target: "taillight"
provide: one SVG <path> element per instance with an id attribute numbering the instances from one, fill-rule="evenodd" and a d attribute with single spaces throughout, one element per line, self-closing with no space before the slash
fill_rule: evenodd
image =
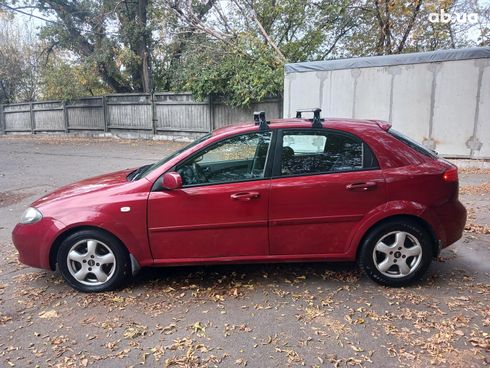
<path id="1" fill-rule="evenodd" d="M 457 167 L 453 167 L 444 172 L 443 176 L 443 180 L 446 182 L 457 182 L 458 180 L 458 171 Z"/>

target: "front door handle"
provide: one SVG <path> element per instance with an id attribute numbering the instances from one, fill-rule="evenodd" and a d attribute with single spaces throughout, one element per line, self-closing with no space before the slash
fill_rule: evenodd
<path id="1" fill-rule="evenodd" d="M 347 190 L 354 191 L 366 191 L 375 189 L 377 187 L 377 183 L 376 182 L 368 181 L 369 182 L 352 183 L 347 185 L 346 188 Z"/>
<path id="2" fill-rule="evenodd" d="M 249 201 L 253 199 L 256 199 L 260 197 L 260 193 L 256 192 L 238 192 L 240 193 L 235 193 L 231 195 L 230 196 L 231 199 L 243 201 Z"/>

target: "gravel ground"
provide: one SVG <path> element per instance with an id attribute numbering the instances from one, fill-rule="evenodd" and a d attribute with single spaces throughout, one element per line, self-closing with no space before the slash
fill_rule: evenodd
<path id="1" fill-rule="evenodd" d="M 490 274 L 490 171 L 464 169 L 460 174 L 462 199 L 470 211 L 467 231 L 459 242 L 442 252 L 440 258 L 433 263 L 425 280 L 409 288 L 394 289 L 378 286 L 362 275 L 354 264 L 324 263 L 163 268 L 143 270 L 126 288 L 117 292 L 97 294 L 81 294 L 70 289 L 56 273 L 26 267 L 20 264 L 10 238 L 10 233 L 24 208 L 35 199 L 61 185 L 101 173 L 152 162 L 178 147 L 181 143 L 50 137 L 1 137 L 0 142 L 0 333 L 0 367 L 99 367 L 162 366 L 283 367 L 287 366 L 334 367 L 355 366 L 378 367 L 423 367 L 427 366 L 480 367 L 489 364 L 490 330 L 489 278 Z"/>

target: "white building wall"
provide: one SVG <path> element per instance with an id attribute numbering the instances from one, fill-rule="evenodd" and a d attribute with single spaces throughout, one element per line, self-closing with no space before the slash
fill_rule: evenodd
<path id="1" fill-rule="evenodd" d="M 490 58 L 456 60 L 424 63 L 316 71 L 292 72 L 285 75 L 284 110 L 284 117 L 294 117 L 296 109 L 304 108 L 321 107 L 323 117 L 339 117 L 365 119 L 378 119 L 390 121 L 396 129 L 434 149 L 444 156 L 453 157 L 490 158 Z"/>
<path id="2" fill-rule="evenodd" d="M 477 137 L 478 137 L 482 144 L 480 149 L 473 152 L 473 157 L 478 158 L 490 158 L 490 87 L 490 67 L 485 67 L 482 75 L 482 79 L 480 91 L 478 118 L 475 128 Z"/>

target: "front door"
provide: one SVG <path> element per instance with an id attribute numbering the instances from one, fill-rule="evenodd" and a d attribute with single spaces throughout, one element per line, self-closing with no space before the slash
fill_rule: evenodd
<path id="1" fill-rule="evenodd" d="M 148 205 L 148 229 L 151 248 L 154 259 L 187 259 L 268 255 L 268 213 L 270 186 L 270 176 L 267 172 L 267 162 L 272 132 L 258 132 L 240 135 L 225 139 L 204 149 L 184 162 L 176 166 L 175 170 L 181 174 L 183 181 L 183 188 L 174 190 L 161 190 L 150 193 Z"/>
<path id="2" fill-rule="evenodd" d="M 282 135 L 282 146 L 281 159 L 276 159 L 271 186 L 270 209 L 270 251 L 272 255 L 328 254 L 333 256 L 346 253 L 349 237 L 356 224 L 370 211 L 385 201 L 385 182 L 376 160 L 368 146 L 355 136 L 345 133 L 328 130 L 311 130 L 285 130 Z M 281 137 L 277 143 L 281 145 Z"/>

